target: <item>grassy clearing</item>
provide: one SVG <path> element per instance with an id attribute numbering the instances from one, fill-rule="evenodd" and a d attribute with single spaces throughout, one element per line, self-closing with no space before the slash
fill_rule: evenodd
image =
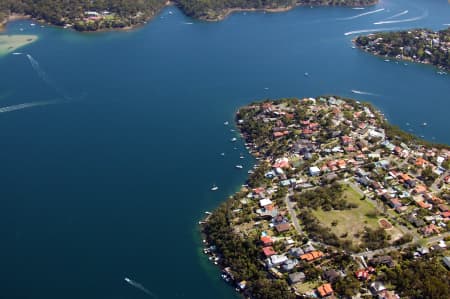
<path id="1" fill-rule="evenodd" d="M 356 245 L 360 243 L 359 238 L 355 238 L 355 234 L 361 233 L 365 226 L 375 229 L 379 228 L 378 220 L 382 217 L 375 216 L 377 212 L 376 208 L 371 203 L 366 200 L 361 200 L 361 195 L 351 187 L 347 186 L 343 194 L 343 198 L 350 203 L 354 203 L 358 205 L 358 207 L 354 209 L 341 211 L 327 211 L 319 210 L 313 211 L 314 216 L 325 226 L 329 228 L 336 236 L 340 237 L 346 234 L 348 235 L 344 238 L 351 241 Z"/>
<path id="2" fill-rule="evenodd" d="M 294 287 L 299 293 L 303 294 L 312 290 L 318 287 L 319 285 L 319 283 L 314 281 L 309 281 L 311 282 L 307 282 L 299 283 L 295 284 Z"/>

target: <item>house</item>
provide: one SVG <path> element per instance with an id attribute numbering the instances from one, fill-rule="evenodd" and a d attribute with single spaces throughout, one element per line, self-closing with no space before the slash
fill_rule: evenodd
<path id="1" fill-rule="evenodd" d="M 269 257 L 276 254 L 276 251 L 272 248 L 274 247 L 268 246 L 270 247 L 265 247 L 262 249 L 265 256 L 268 257 Z"/>
<path id="2" fill-rule="evenodd" d="M 445 266 L 450 270 L 450 256 L 445 256 L 442 260 Z"/>
<path id="3" fill-rule="evenodd" d="M 356 271 L 355 270 L 355 275 L 358 280 L 360 280 L 364 281 L 369 279 L 369 271 L 366 269 L 360 269 Z"/>
<path id="4" fill-rule="evenodd" d="M 401 207 L 402 205 L 402 203 L 398 200 L 400 199 L 394 198 L 393 198 L 388 201 L 389 205 L 393 208 Z"/>
<path id="5" fill-rule="evenodd" d="M 323 278 L 329 282 L 332 283 L 334 282 L 341 276 L 339 272 L 333 269 L 329 269 L 323 273 Z"/>
<path id="6" fill-rule="evenodd" d="M 395 293 L 394 291 L 382 290 L 377 295 L 378 299 L 400 299 L 400 296 Z"/>
<path id="7" fill-rule="evenodd" d="M 296 272 L 288 275 L 288 279 L 290 284 L 294 284 L 297 283 L 302 282 L 304 281 L 306 277 L 304 273 L 302 272 Z"/>
<path id="8" fill-rule="evenodd" d="M 382 282 L 378 281 L 373 281 L 369 286 L 369 288 L 374 295 L 376 295 L 381 292 L 385 290 L 386 290 L 386 288 Z"/>
<path id="9" fill-rule="evenodd" d="M 371 264 L 373 266 L 385 265 L 391 268 L 392 266 L 393 268 L 394 264 L 393 260 L 391 256 L 381 256 L 374 258 L 370 260 L 369 259 L 369 264 Z"/>
<path id="10" fill-rule="evenodd" d="M 263 207 L 267 206 L 272 204 L 272 201 L 270 199 L 266 198 L 265 199 L 261 199 L 260 202 L 260 206 Z"/>
<path id="11" fill-rule="evenodd" d="M 326 283 L 318 287 L 317 290 L 318 293 L 321 298 L 327 297 L 333 294 L 333 291 L 332 287 L 330 283 Z"/>
<path id="12" fill-rule="evenodd" d="M 273 254 L 275 255 L 270 256 L 270 258 L 268 258 L 266 262 L 268 268 L 274 267 L 282 264 L 286 262 L 289 259 L 285 256 L 283 255 L 279 255 Z"/>
<path id="13" fill-rule="evenodd" d="M 301 248 L 297 247 L 294 247 L 290 249 L 289 252 L 290 255 L 298 258 L 302 255 L 304 254 L 304 252 Z"/>
<path id="14" fill-rule="evenodd" d="M 324 256 L 322 252 L 320 251 L 312 251 L 308 253 L 306 253 L 300 256 L 300 259 L 305 261 L 310 262 L 317 260 Z"/>
<path id="15" fill-rule="evenodd" d="M 317 166 L 313 166 L 309 168 L 309 172 L 311 176 L 316 176 L 320 175 L 320 170 Z"/>
<path id="16" fill-rule="evenodd" d="M 289 259 L 282 265 L 282 269 L 286 272 L 288 272 L 292 270 L 297 266 L 298 262 L 298 260 L 296 259 Z"/>
<path id="17" fill-rule="evenodd" d="M 280 233 L 281 233 L 289 230 L 290 228 L 290 224 L 288 223 L 283 223 L 276 225 L 275 228 L 279 234 Z"/>
<path id="18" fill-rule="evenodd" d="M 439 233 L 439 229 L 433 224 L 429 224 L 429 225 L 424 227 L 420 229 L 420 232 L 425 236 L 430 236 L 430 235 Z"/>
<path id="19" fill-rule="evenodd" d="M 262 244 L 263 242 L 263 246 L 271 246 L 273 243 L 273 241 L 271 237 L 269 236 L 262 236 L 261 239 Z"/>

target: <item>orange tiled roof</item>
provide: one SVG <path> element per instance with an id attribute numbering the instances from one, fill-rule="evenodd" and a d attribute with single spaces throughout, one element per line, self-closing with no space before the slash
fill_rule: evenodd
<path id="1" fill-rule="evenodd" d="M 331 284 L 328 283 L 318 287 L 317 289 L 321 297 L 324 297 L 332 294 L 333 292 L 333 290 Z"/>

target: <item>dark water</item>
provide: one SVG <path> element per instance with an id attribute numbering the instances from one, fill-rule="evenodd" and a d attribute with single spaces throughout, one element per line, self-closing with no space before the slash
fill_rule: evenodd
<path id="1" fill-rule="evenodd" d="M 239 160 L 243 144 L 228 141 L 235 135 L 222 122 L 231 121 L 237 108 L 257 99 L 328 94 L 351 96 L 371 102 L 381 109 L 391 121 L 430 140 L 449 143 L 450 77 L 436 75 L 436 70 L 427 66 L 389 63 L 351 48 L 351 35 L 345 36 L 345 32 L 378 28 L 409 28 L 427 26 L 438 30 L 450 22 L 450 5 L 444 0 L 382 1 L 377 7 L 361 10 L 338 8 L 300 8 L 283 14 L 239 13 L 220 23 L 204 23 L 191 20 L 172 7 L 146 26 L 132 32 L 80 34 L 61 29 L 33 27 L 26 20 L 9 24 L 8 33 L 37 33 L 41 40 L 21 51 L 28 53 L 38 64 L 33 67 L 25 55 L 0 57 L 0 107 L 39 101 L 58 100 L 58 104 L 30 108 L 0 114 L 0 268 L 0 298 L 145 298 L 150 296 L 127 284 L 123 277 L 134 279 L 160 298 L 233 298 L 235 292 L 219 279 L 218 271 L 202 255 L 196 227 L 205 210 L 211 210 L 243 183 L 247 171 L 234 169 L 235 164 L 253 165 L 250 158 Z M 418 19 L 413 21 L 378 25 L 372 24 L 405 10 L 409 12 L 393 20 Z M 386 10 L 352 19 L 339 20 L 382 8 Z M 216 194 L 208 190 L 214 182 L 221 188 Z M 352 89 L 367 92 L 375 95 L 351 94 Z"/>

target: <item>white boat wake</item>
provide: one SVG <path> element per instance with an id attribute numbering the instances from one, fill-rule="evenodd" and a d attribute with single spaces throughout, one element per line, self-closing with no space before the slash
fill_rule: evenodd
<path id="1" fill-rule="evenodd" d="M 0 113 L 5 113 L 20 110 L 35 107 L 40 106 L 44 106 L 61 103 L 65 101 L 55 100 L 51 100 L 49 101 L 40 101 L 24 103 L 9 106 L 1 107 L 0 108 Z"/>
<path id="2" fill-rule="evenodd" d="M 391 24 L 401 23 L 408 22 L 412 22 L 424 19 L 425 18 L 428 16 L 428 11 L 425 12 L 425 13 L 420 16 L 412 18 L 397 20 L 381 21 L 373 23 L 374 25 Z"/>
<path id="3" fill-rule="evenodd" d="M 404 11 L 389 17 L 384 20 L 390 20 L 404 15 L 409 13 L 409 11 L 407 10 Z"/>
<path id="4" fill-rule="evenodd" d="M 364 16 L 373 14 L 384 11 L 386 9 L 382 8 L 376 10 L 363 13 L 350 17 L 344 18 L 340 18 L 336 20 L 351 20 L 359 18 Z"/>
<path id="5" fill-rule="evenodd" d="M 399 28 L 379 28 L 377 29 L 365 29 L 353 31 L 351 31 L 344 33 L 345 36 L 357 34 L 366 33 L 374 32 L 385 31 L 392 30 L 396 30 Z"/>
<path id="6" fill-rule="evenodd" d="M 356 90 L 351 90 L 352 93 L 357 94 L 363 95 L 376 96 L 380 96 L 377 94 L 373 93 L 364 91 Z"/>
<path id="7" fill-rule="evenodd" d="M 48 76 L 45 72 L 40 66 L 37 60 L 33 58 L 30 54 L 26 54 L 27 57 L 32 67 L 36 72 L 41 79 L 50 87 L 53 89 L 61 96 L 66 100 L 70 101 L 72 98 L 68 96 L 66 92 L 57 86 Z"/>
<path id="8" fill-rule="evenodd" d="M 129 284 L 139 290 L 140 290 L 150 296 L 156 299 L 158 297 L 146 288 L 141 284 L 127 277 L 125 277 L 124 280 Z"/>

